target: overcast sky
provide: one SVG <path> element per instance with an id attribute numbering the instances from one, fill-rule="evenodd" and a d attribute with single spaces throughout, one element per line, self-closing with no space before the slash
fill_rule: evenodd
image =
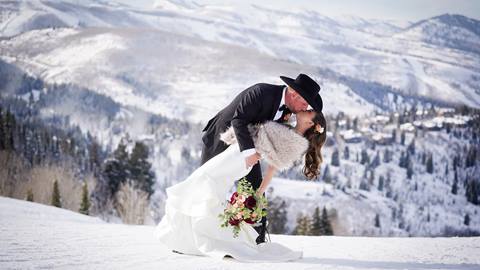
<path id="1" fill-rule="evenodd" d="M 406 21 L 415 21 L 446 13 L 460 14 L 480 20 L 480 0 L 273 0 L 269 1 L 247 0 L 194 0 L 198 3 L 232 4 L 243 3 L 254 3 L 258 5 L 287 10 L 293 7 L 315 10 L 324 15 L 331 16 L 335 16 L 345 14 L 349 14 L 366 18 L 391 19 Z M 132 5 L 142 5 L 146 7 L 152 6 L 156 0 L 115 0 Z M 191 0 L 176 0 L 182 2 Z"/>

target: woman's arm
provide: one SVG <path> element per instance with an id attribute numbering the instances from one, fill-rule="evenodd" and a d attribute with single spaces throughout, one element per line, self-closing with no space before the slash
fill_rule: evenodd
<path id="1" fill-rule="evenodd" d="M 264 177 L 260 186 L 257 190 L 257 194 L 258 196 L 262 196 L 272 179 L 274 174 L 275 174 L 276 170 L 273 166 L 269 165 L 268 165 L 265 177 Z"/>

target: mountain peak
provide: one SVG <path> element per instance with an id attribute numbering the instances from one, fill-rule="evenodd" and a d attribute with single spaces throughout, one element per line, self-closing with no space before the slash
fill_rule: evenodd
<path id="1" fill-rule="evenodd" d="M 455 27 L 462 28 L 471 32 L 479 36 L 480 36 L 480 21 L 468 17 L 460 14 L 454 14 L 447 13 L 432 17 L 428 19 L 422 20 L 410 26 L 409 29 L 413 28 L 427 24 L 432 24 L 430 23 L 438 22 L 445 25 L 449 27 Z"/>

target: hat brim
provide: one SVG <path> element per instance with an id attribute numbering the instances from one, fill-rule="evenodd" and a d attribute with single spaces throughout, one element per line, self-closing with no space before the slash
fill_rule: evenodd
<path id="1" fill-rule="evenodd" d="M 314 110 L 318 112 L 321 112 L 323 108 L 323 101 L 320 95 L 319 94 L 313 95 L 310 94 L 307 90 L 303 89 L 300 85 L 296 84 L 294 79 L 287 77 L 283 76 L 279 76 L 286 84 L 292 88 L 301 95 Z"/>

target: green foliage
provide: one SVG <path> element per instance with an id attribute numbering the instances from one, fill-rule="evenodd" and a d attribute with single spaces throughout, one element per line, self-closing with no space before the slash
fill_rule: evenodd
<path id="1" fill-rule="evenodd" d="M 51 201 L 51 205 L 61 208 L 62 206 L 61 202 L 61 198 L 58 186 L 58 183 L 56 179 L 53 184 L 53 189 Z"/>
<path id="2" fill-rule="evenodd" d="M 28 189 L 27 194 L 26 200 L 32 202 L 34 202 L 34 197 L 33 193 L 31 189 Z"/>
<path id="3" fill-rule="evenodd" d="M 85 181 L 82 187 L 82 199 L 80 207 L 79 212 L 86 215 L 89 215 L 90 201 L 89 196 L 87 183 Z"/>

